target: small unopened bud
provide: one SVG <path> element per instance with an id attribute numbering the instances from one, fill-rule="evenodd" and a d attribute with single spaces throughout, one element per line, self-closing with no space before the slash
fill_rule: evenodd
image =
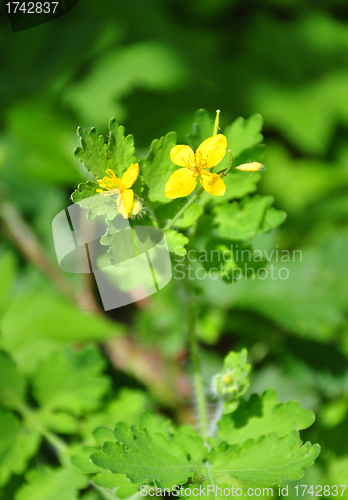
<path id="1" fill-rule="evenodd" d="M 245 163 L 240 165 L 234 168 L 243 171 L 251 172 L 264 171 L 265 169 L 264 165 L 258 162 L 252 162 L 248 163 Z"/>
<path id="2" fill-rule="evenodd" d="M 145 209 L 145 208 L 140 198 L 137 198 L 134 204 L 132 211 L 130 215 L 132 218 L 137 216 L 141 216 L 144 213 Z"/>
<path id="3" fill-rule="evenodd" d="M 245 394 L 249 386 L 249 374 L 251 366 L 247 362 L 247 352 L 244 348 L 240 353 L 232 352 L 229 353 L 224 360 L 224 366 L 221 372 L 213 377 L 213 389 L 217 397 L 221 399 L 224 402 L 223 413 L 231 413 L 238 407 L 240 397 Z"/>

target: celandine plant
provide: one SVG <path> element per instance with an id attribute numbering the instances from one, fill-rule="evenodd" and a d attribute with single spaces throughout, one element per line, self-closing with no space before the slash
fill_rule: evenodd
<path id="1" fill-rule="evenodd" d="M 181 260 L 190 250 L 217 250 L 232 257 L 224 260 L 223 267 L 213 269 L 214 262 L 203 261 L 206 269 L 227 282 L 239 264 L 234 248 L 250 248 L 250 240 L 255 236 L 270 230 L 285 221 L 285 213 L 272 208 L 273 197 L 254 194 L 262 167 L 262 117 L 254 114 L 247 120 L 239 118 L 221 134 L 219 130 L 219 111 L 214 122 L 205 110 L 196 113 L 192 130 L 187 139 L 188 145 L 177 145 L 174 131 L 154 142 L 146 159 L 135 155 L 132 135 L 124 136 L 124 128 L 110 119 L 108 142 L 93 129 L 79 132 L 82 147 L 76 149 L 76 155 L 96 179 L 79 185 L 72 197 L 73 201 L 89 209 L 88 218 L 104 217 L 109 228 L 101 241 L 107 248 L 111 263 L 117 262 L 115 255 L 118 251 L 113 224 L 118 212 L 132 225 L 144 225 L 163 228 L 173 260 L 179 255 Z M 183 329 L 188 335 L 197 412 L 197 429 L 187 426 L 179 427 L 158 415 L 144 412 L 138 426 L 117 422 L 113 429 L 100 427 L 94 431 L 95 447 L 87 446 L 71 460 L 101 491 L 112 490 L 120 498 L 126 498 L 138 492 L 153 494 L 153 488 L 170 490 L 184 498 L 200 494 L 214 497 L 231 495 L 231 485 L 237 485 L 236 481 L 271 485 L 286 480 L 299 480 L 303 475 L 303 468 L 311 466 L 319 453 L 319 446 L 301 442 L 299 432 L 313 423 L 314 415 L 296 402 L 280 404 L 273 390 L 268 390 L 261 396 L 244 397 L 249 387 L 247 351 L 231 352 L 225 357 L 223 370 L 212 379 L 214 397 L 208 406 L 206 388 L 203 383 L 194 307 L 196 283 L 183 273 L 184 279 L 175 281 L 182 294 L 186 320 Z M 116 189 L 118 194 L 113 204 L 103 203 Z"/>

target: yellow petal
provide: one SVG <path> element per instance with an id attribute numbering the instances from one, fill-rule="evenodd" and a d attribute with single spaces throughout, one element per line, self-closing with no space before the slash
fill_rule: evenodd
<path id="1" fill-rule="evenodd" d="M 207 161 L 205 168 L 211 168 L 218 164 L 222 160 L 226 153 L 227 145 L 227 140 L 225 136 L 221 134 L 217 134 L 207 139 L 201 143 L 197 150 L 196 155 L 201 155 L 203 160 Z"/>
<path id="2" fill-rule="evenodd" d="M 165 194 L 167 198 L 174 199 L 179 197 L 183 197 L 189 195 L 193 191 L 196 186 L 197 182 L 197 174 L 194 172 L 185 168 L 181 168 L 173 173 L 167 182 L 165 186 Z"/>
<path id="3" fill-rule="evenodd" d="M 226 187 L 224 182 L 218 174 L 212 173 L 206 170 L 203 170 L 200 175 L 200 180 L 203 187 L 206 191 L 212 195 L 219 196 L 223 196 L 225 192 Z"/>
<path id="4" fill-rule="evenodd" d="M 234 167 L 237 169 L 242 171 L 255 172 L 265 170 L 264 166 L 261 163 L 257 162 L 249 162 L 251 163 L 247 163 L 237 166 L 239 167 Z"/>
<path id="5" fill-rule="evenodd" d="M 137 179 L 139 174 L 139 165 L 140 164 L 136 163 L 131 165 L 123 175 L 121 179 L 121 182 L 123 189 L 127 189 L 131 187 Z"/>
<path id="6" fill-rule="evenodd" d="M 133 209 L 134 201 L 134 194 L 133 190 L 129 189 L 125 189 L 122 193 L 121 192 L 117 199 L 117 207 L 119 212 L 125 219 L 129 217 Z"/>
<path id="7" fill-rule="evenodd" d="M 189 163 L 189 165 L 193 165 L 194 161 L 194 153 L 190 146 L 186 145 L 177 145 L 171 149 L 170 156 L 172 161 L 177 165 L 182 167 L 186 167 Z"/>

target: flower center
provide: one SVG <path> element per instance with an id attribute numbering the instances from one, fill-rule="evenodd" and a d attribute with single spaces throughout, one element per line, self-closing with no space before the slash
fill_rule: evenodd
<path id="1" fill-rule="evenodd" d="M 202 153 L 198 150 L 197 150 L 194 156 L 195 156 L 195 161 L 194 165 L 198 171 L 199 172 L 203 169 L 207 168 L 207 163 L 206 159 L 203 158 Z"/>

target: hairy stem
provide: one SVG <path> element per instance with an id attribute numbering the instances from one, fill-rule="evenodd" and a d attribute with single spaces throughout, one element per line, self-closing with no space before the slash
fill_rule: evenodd
<path id="1" fill-rule="evenodd" d="M 175 216 L 173 219 L 169 220 L 165 227 L 164 226 L 164 230 L 167 230 L 171 228 L 175 223 L 183 214 L 187 209 L 200 195 L 204 190 L 203 186 L 195 195 L 190 198 L 187 202 L 179 211 Z"/>
<path id="2" fill-rule="evenodd" d="M 186 292 L 187 318 L 187 323 L 189 339 L 189 344 L 192 364 L 193 374 L 194 389 L 197 407 L 198 418 L 201 437 L 206 441 L 208 430 L 208 412 L 203 379 L 202 375 L 201 364 L 198 341 L 196 331 L 196 324 L 190 287 L 186 280 L 185 288 Z"/>

